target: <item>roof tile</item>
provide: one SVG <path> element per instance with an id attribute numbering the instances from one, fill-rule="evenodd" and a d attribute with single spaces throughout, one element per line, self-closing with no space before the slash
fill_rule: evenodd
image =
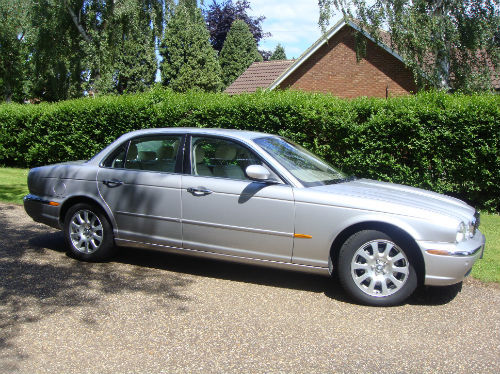
<path id="1" fill-rule="evenodd" d="M 275 60 L 273 61 L 255 62 L 239 77 L 225 90 L 225 93 L 232 94 L 237 94 L 245 92 L 254 92 L 259 88 L 267 88 L 272 83 L 287 69 L 292 65 L 295 60 Z"/>

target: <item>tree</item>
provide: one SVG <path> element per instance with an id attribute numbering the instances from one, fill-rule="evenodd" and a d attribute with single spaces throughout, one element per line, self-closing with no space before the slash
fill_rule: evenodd
<path id="1" fill-rule="evenodd" d="M 280 44 L 278 44 L 275 49 L 272 55 L 271 54 L 270 60 L 285 60 L 287 59 L 284 47 Z"/>
<path id="2" fill-rule="evenodd" d="M 204 10 L 204 15 L 207 26 L 210 33 L 210 41 L 214 49 L 221 52 L 228 33 L 235 20 L 242 20 L 247 24 L 256 43 L 258 45 L 261 39 L 270 36 L 270 33 L 264 33 L 261 25 L 265 18 L 264 16 L 256 17 L 252 17 L 247 14 L 247 10 L 251 9 L 248 0 L 239 0 L 234 3 L 230 0 L 227 0 L 219 4 L 214 0 L 205 12 Z"/>
<path id="3" fill-rule="evenodd" d="M 141 2 L 137 2 L 126 12 L 122 12 L 116 19 L 115 33 L 117 37 L 114 43 L 116 47 L 116 55 L 113 59 L 112 69 L 114 90 L 119 93 L 134 92 L 143 91 L 154 84 L 157 68 L 157 64 L 155 50 L 155 37 L 152 29 L 149 24 L 150 20 L 147 14 L 147 10 L 142 7 Z"/>
<path id="4" fill-rule="evenodd" d="M 224 85 L 228 86 L 248 68 L 254 61 L 262 61 L 263 59 L 257 49 L 257 46 L 248 26 L 243 20 L 236 20 L 233 24 L 228 34 L 219 58 L 222 71 L 223 81 Z"/>
<path id="5" fill-rule="evenodd" d="M 405 62 L 414 72 L 418 84 L 434 86 L 441 89 L 471 91 L 487 89 L 491 87 L 491 74 L 493 69 L 498 75 L 500 59 L 500 49 L 496 43 L 495 33 L 500 31 L 499 0 L 379 0 L 368 6 L 365 0 L 320 0 L 320 24 L 324 29 L 328 24 L 330 18 L 336 10 L 341 12 L 345 19 L 354 20 L 376 40 L 380 40 L 381 27 L 387 28 L 391 38 L 392 47 L 404 58 Z"/>
<path id="6" fill-rule="evenodd" d="M 215 51 L 211 46 L 209 40 L 209 34 L 199 8 L 187 8 L 181 4 L 176 7 L 167 27 L 160 49 L 160 53 L 163 59 L 160 65 L 163 85 L 170 87 L 175 91 L 182 92 L 196 88 L 206 91 L 219 91 L 221 87 L 221 69 Z"/>
<path id="7" fill-rule="evenodd" d="M 6 102 L 15 101 L 22 101 L 25 97 L 27 86 L 26 74 L 28 54 L 29 51 L 27 37 L 29 30 L 28 24 L 29 6 L 30 1 L 26 0 L 0 0 L 0 93 Z"/>
<path id="8" fill-rule="evenodd" d="M 30 58 L 31 74 L 33 83 L 32 96 L 50 101 L 82 96 L 84 93 L 131 92 L 143 90 L 153 84 L 157 68 L 155 48 L 163 32 L 165 16 L 174 0 L 36 0 L 31 2 L 31 22 L 32 32 Z"/>
<path id="9" fill-rule="evenodd" d="M 124 89 L 129 90 L 142 89 L 150 85 L 155 81 L 151 77 L 156 73 L 156 67 L 152 59 L 157 39 L 162 35 L 165 16 L 174 0 L 127 0 L 117 1 L 95 0 L 63 0 L 64 6 L 80 35 L 81 46 L 84 54 L 83 62 L 86 87 L 87 91 L 102 92 L 123 92 Z"/>
<path id="10" fill-rule="evenodd" d="M 57 101 L 83 95 L 82 82 L 82 52 L 78 32 L 74 27 L 63 4 L 56 0 L 38 0 L 32 2 L 30 24 L 32 31 L 30 56 L 31 97 L 37 100 L 50 101 Z"/>

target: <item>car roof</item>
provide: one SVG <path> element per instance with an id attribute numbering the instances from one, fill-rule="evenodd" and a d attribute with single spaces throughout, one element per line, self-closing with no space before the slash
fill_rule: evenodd
<path id="1" fill-rule="evenodd" d="M 143 135 L 150 135 L 170 133 L 202 134 L 205 135 L 225 135 L 230 137 L 243 139 L 247 140 L 251 140 L 257 138 L 265 136 L 272 136 L 274 135 L 261 132 L 242 130 L 231 129 L 213 128 L 182 127 L 174 127 L 170 128 L 159 128 L 145 129 L 133 131 L 126 134 L 127 138 L 132 137 Z"/>
<path id="2" fill-rule="evenodd" d="M 231 138 L 240 140 L 244 142 L 248 142 L 260 137 L 268 136 L 277 136 L 270 134 L 243 130 L 212 128 L 180 127 L 173 127 L 169 128 L 155 128 L 138 130 L 126 133 L 119 137 L 89 160 L 87 162 L 90 164 L 97 164 L 113 149 L 119 144 L 127 141 L 138 136 L 158 135 L 170 133 L 175 134 L 186 134 L 209 135 L 225 136 Z"/>

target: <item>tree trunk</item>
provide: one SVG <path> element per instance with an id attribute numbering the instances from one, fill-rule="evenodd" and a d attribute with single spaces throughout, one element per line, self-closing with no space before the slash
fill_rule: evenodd
<path id="1" fill-rule="evenodd" d="M 73 21 L 79 32 L 82 36 L 86 42 L 91 43 L 92 41 L 90 37 L 80 23 L 78 18 L 75 13 L 70 6 L 67 0 L 65 2 L 65 4 L 67 9 Z"/>
<path id="2" fill-rule="evenodd" d="M 435 62 L 436 70 L 438 75 L 438 79 L 437 83 L 439 88 L 448 91 L 450 88 L 450 70 L 449 53 L 450 47 L 446 41 L 446 36 L 441 28 L 437 28 L 439 29 L 433 30 L 433 37 L 435 41 L 439 40 L 443 40 L 446 46 L 442 49 L 437 49 L 434 51 L 435 57 Z M 433 15 L 436 18 L 442 23 L 447 13 L 445 2 L 442 0 L 434 0 Z"/>
<path id="3" fill-rule="evenodd" d="M 12 101 L 12 90 L 8 81 L 4 81 L 4 99 L 6 103 L 11 103 Z"/>

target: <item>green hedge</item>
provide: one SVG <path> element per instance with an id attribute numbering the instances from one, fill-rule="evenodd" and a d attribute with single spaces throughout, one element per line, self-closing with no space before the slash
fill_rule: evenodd
<path id="1" fill-rule="evenodd" d="M 52 104 L 30 105 L 0 105 L 0 165 L 26 167 L 90 157 L 121 134 L 138 128 L 181 126 L 214 127 L 248 129 L 284 135 L 300 143 L 350 174 L 416 186 L 461 197 L 484 209 L 500 211 L 500 158 L 499 154 L 500 122 L 500 95 L 449 95 L 438 93 L 424 93 L 414 96 L 390 99 L 369 99 L 343 100 L 327 95 L 292 92 L 264 92 L 230 97 L 226 95 L 201 93 L 177 94 L 159 88 L 145 94 L 124 96 L 111 96 L 74 100 Z"/>

